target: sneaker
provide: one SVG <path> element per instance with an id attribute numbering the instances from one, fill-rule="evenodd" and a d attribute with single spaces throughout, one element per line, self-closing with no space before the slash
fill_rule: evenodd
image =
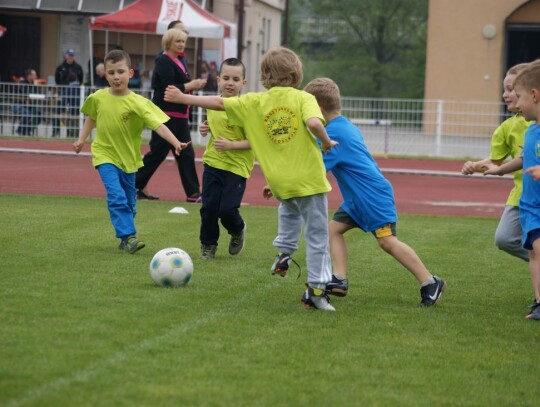
<path id="1" fill-rule="evenodd" d="M 141 249 L 145 247 L 145 243 L 142 241 L 136 238 L 136 236 L 131 236 L 121 241 L 119 248 L 121 250 L 127 251 L 128 253 L 133 254 Z"/>
<path id="2" fill-rule="evenodd" d="M 527 316 L 526 314 L 526 319 L 536 320 L 540 320 L 540 302 L 538 302 L 535 300 L 531 305 L 529 314 Z"/>
<path id="3" fill-rule="evenodd" d="M 285 277 L 287 273 L 290 264 L 293 260 L 290 256 L 290 255 L 285 253 L 281 253 L 281 254 L 276 255 L 275 260 L 272 266 L 271 267 L 271 271 L 272 275 L 278 274 L 282 277 Z"/>
<path id="4" fill-rule="evenodd" d="M 201 250 L 199 258 L 203 260 L 206 260 L 215 258 L 215 254 L 217 250 L 217 245 L 207 245 L 201 244 Z"/>
<path id="5" fill-rule="evenodd" d="M 141 190 L 137 190 L 137 199 L 140 200 L 159 200 L 159 197 L 153 196 L 145 193 Z"/>
<path id="6" fill-rule="evenodd" d="M 327 294 L 342 297 L 346 296 L 348 291 L 348 280 L 346 279 L 340 279 L 338 278 L 334 275 L 332 275 L 332 279 L 330 283 L 327 284 L 326 289 Z"/>
<path id="7" fill-rule="evenodd" d="M 426 286 L 420 288 L 422 301 L 421 299 L 421 306 L 432 306 L 436 304 L 440 298 L 440 297 L 445 290 L 447 285 L 444 281 L 433 275 L 435 282 Z"/>
<path id="8" fill-rule="evenodd" d="M 231 234 L 231 237 L 229 245 L 229 254 L 232 255 L 237 255 L 243 250 L 244 246 L 244 238 L 246 229 L 246 225 L 244 222 L 244 227 L 240 233 L 238 234 Z"/>
<path id="9" fill-rule="evenodd" d="M 306 283 L 306 289 L 301 299 L 301 303 L 307 308 L 311 308 L 316 309 L 328 311 L 335 311 L 335 308 L 330 304 L 330 300 L 323 289 L 313 288 L 309 287 Z"/>

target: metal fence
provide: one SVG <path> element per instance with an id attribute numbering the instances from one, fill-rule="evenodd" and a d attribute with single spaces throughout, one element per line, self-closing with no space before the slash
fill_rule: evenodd
<path id="1" fill-rule="evenodd" d="M 490 140 L 493 131 L 506 117 L 503 103 L 460 102 L 435 100 L 384 99 L 352 98 L 348 97 L 342 99 L 342 113 L 361 129 L 370 152 L 376 155 L 389 155 L 447 157 L 469 157 L 480 158 L 488 155 Z M 0 136 L 24 136 L 44 138 L 76 138 L 83 123 L 84 118 L 79 109 L 87 95 L 95 89 L 83 86 L 67 86 L 33 85 L 10 83 L 0 83 Z M 204 109 L 193 108 L 190 123 L 194 145 L 204 145 L 206 141 L 197 134 L 198 125 L 205 117 Z M 147 97 L 151 97 L 149 91 L 134 90 Z M 145 130 L 142 137 L 149 139 L 151 131 Z"/>

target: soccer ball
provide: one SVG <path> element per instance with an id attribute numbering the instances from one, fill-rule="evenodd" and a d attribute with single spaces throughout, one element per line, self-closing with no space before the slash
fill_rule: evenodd
<path id="1" fill-rule="evenodd" d="M 193 263 L 188 253 L 178 248 L 171 247 L 163 249 L 157 252 L 152 259 L 150 265 L 150 274 L 152 278 L 157 285 L 169 287 L 178 287 L 187 285 L 191 278 L 193 273 Z"/>

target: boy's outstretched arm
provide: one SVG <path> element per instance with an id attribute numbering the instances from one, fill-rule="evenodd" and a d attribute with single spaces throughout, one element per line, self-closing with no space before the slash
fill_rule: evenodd
<path id="1" fill-rule="evenodd" d="M 74 151 L 78 154 L 82 149 L 84 145 L 86 140 L 90 134 L 92 130 L 96 125 L 96 122 L 92 119 L 90 117 L 86 117 L 85 121 L 81 130 L 78 140 L 74 142 L 72 146 L 73 146 Z"/>
<path id="2" fill-rule="evenodd" d="M 523 160 L 520 155 L 512 160 L 497 167 L 498 166 L 491 167 L 485 171 L 484 171 L 483 175 L 500 175 L 500 176 L 520 170 L 523 166 Z"/>
<path id="3" fill-rule="evenodd" d="M 184 93 L 174 86 L 170 85 L 165 89 L 164 101 L 169 102 L 195 106 L 199 106 L 208 109 L 212 110 L 225 111 L 224 106 L 222 98 L 219 96 L 197 96 Z"/>
<path id="4" fill-rule="evenodd" d="M 157 134 L 168 142 L 175 148 L 175 154 L 180 155 L 181 150 L 185 149 L 192 142 L 184 143 L 180 142 L 174 135 L 167 126 L 163 124 L 154 130 Z"/>
<path id="5" fill-rule="evenodd" d="M 307 120 L 306 123 L 307 126 L 314 136 L 315 135 L 321 142 L 323 151 L 327 151 L 339 143 L 330 139 L 326 131 L 324 126 L 319 118 L 313 117 Z"/>

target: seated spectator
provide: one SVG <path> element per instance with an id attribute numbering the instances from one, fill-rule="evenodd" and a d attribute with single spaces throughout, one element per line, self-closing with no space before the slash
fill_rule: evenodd
<path id="1" fill-rule="evenodd" d="M 39 93 L 39 92 L 35 85 L 37 80 L 37 74 L 35 70 L 31 68 L 25 70 L 24 77 L 18 82 L 20 86 L 18 90 L 19 97 L 16 104 L 13 107 L 13 113 L 19 120 L 19 126 L 16 132 L 18 135 L 27 136 L 31 135 L 35 132 L 36 128 L 39 123 L 41 115 L 36 105 L 35 107 L 29 95 L 33 93 Z"/>
<path id="2" fill-rule="evenodd" d="M 99 88 L 108 87 L 109 85 L 105 75 L 105 68 L 103 63 L 98 63 L 95 69 L 94 86 Z"/>

